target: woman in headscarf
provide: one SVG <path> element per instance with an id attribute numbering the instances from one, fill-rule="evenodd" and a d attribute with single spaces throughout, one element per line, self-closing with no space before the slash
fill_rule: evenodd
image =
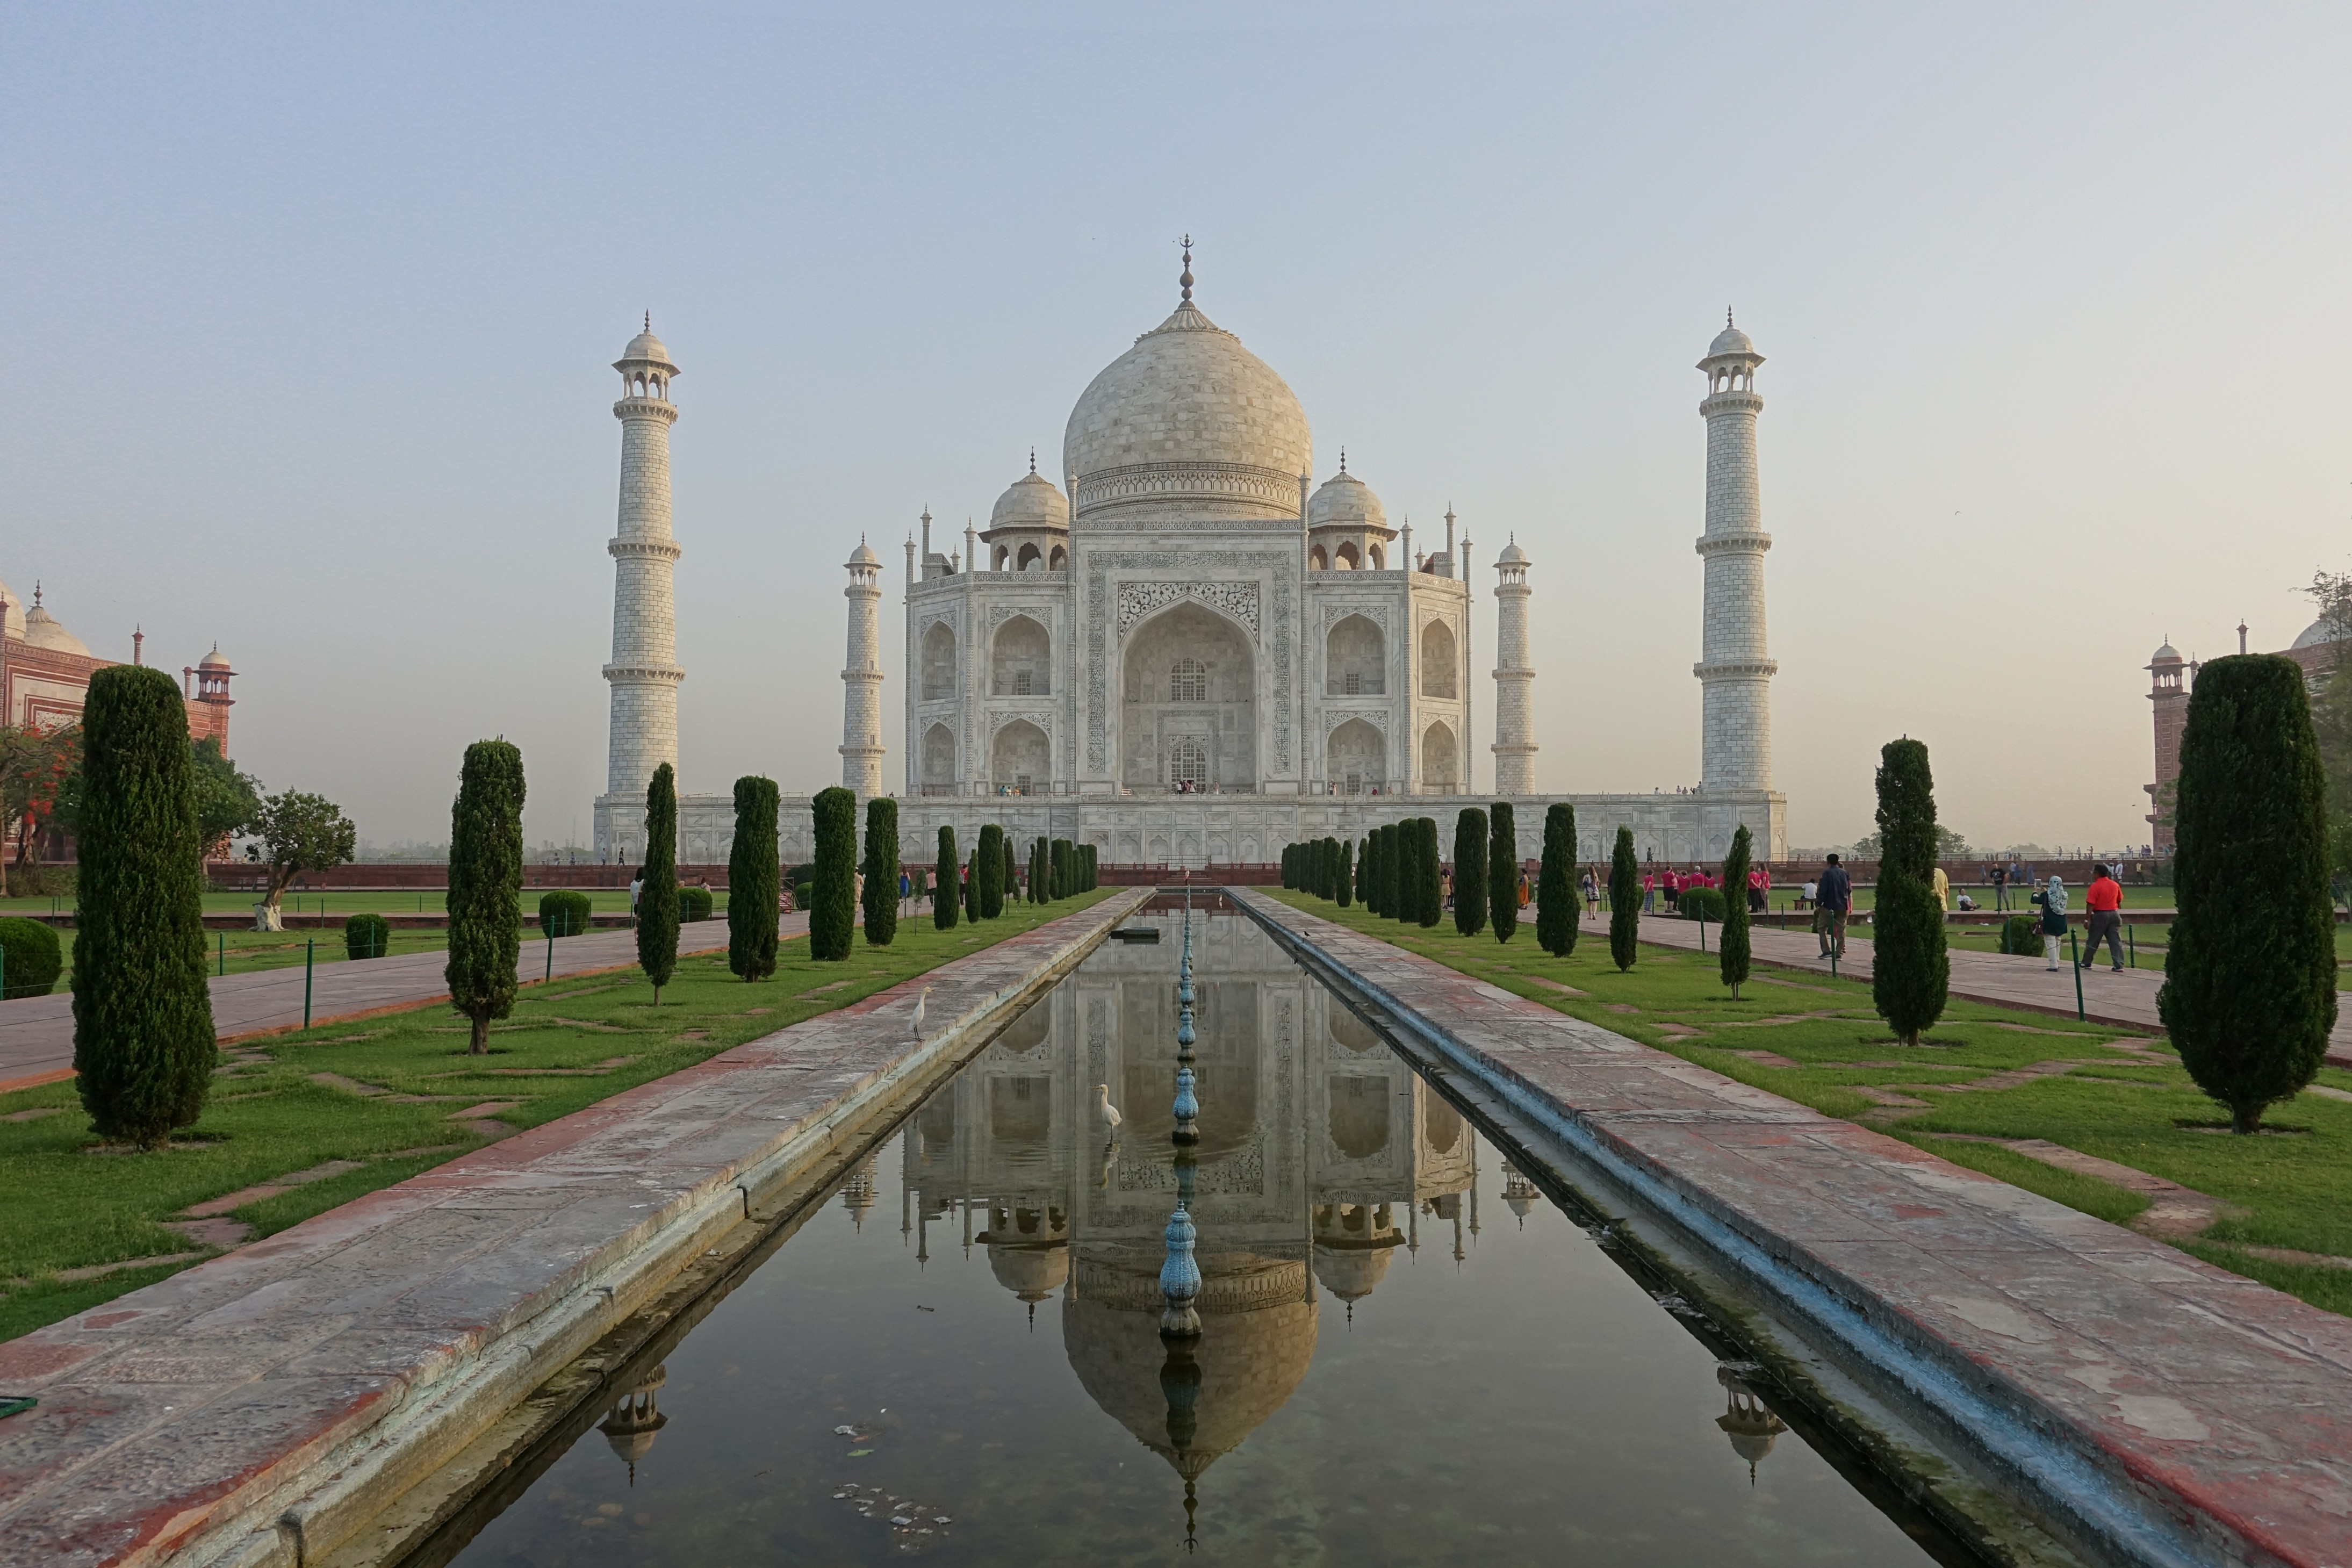
<path id="1" fill-rule="evenodd" d="M 2060 942 L 2069 930 L 2066 916 L 2066 893 L 2060 875 L 2053 874 L 2048 879 L 2046 887 L 2032 893 L 2030 900 L 2042 909 L 2040 929 L 2042 935 L 2048 969 L 2054 972 L 2059 968 Z"/>

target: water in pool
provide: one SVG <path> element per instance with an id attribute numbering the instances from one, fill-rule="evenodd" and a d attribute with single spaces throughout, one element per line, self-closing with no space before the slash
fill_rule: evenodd
<path id="1" fill-rule="evenodd" d="M 1159 1564 L 1196 1557 L 1241 1563 L 1895 1564 L 1952 1558 L 1948 1546 L 1916 1540 L 1764 1407 L 1738 1378 L 1369 1028 L 1240 915 L 1194 915 L 1197 1142 L 1187 1150 L 1202 1284 L 1198 1341 L 1163 1342 L 1160 1273 L 1180 1176 L 1173 1127 L 1180 916 L 1160 912 L 1160 943 L 1107 944 L 903 1122 L 814 1215 L 457 1553 L 467 1567 L 868 1563 Z"/>

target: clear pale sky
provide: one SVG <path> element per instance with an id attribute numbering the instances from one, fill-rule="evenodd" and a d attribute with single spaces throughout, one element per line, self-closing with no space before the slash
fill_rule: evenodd
<path id="1" fill-rule="evenodd" d="M 1943 819 L 1980 844 L 2140 841 L 2151 761 L 2145 661 L 2164 638 L 2198 654 L 2283 647 L 2312 618 L 2298 585 L 2352 554 L 2347 325 L 2352 10 L 2339 6 L 1121 5 L 961 6 L 13 5 L 0 15 L 0 257 L 15 346 L 0 443 L 0 576 L 111 658 L 143 623 L 151 660 L 176 670 L 217 640 L 237 667 L 235 753 L 269 786 L 326 792 L 375 840 L 443 837 L 463 744 L 501 731 L 525 750 L 532 841 L 582 835 L 603 777 L 618 439 L 612 362 L 646 310 L 682 368 L 674 445 L 685 787 L 720 792 L 747 771 L 805 789 L 837 782 L 845 558 L 863 531 L 892 568 L 923 505 L 954 532 L 1039 456 L 1055 475 L 1068 408 L 1092 375 L 1174 304 L 1178 234 L 1194 236 L 1200 303 L 1287 378 L 1312 420 L 1321 477 L 1339 454 L 1427 540 L 1450 500 L 1476 542 L 1480 670 L 1492 667 L 1491 559 L 1513 531 L 1534 559 L 1540 787 L 1646 790 L 1697 778 L 1703 353 L 1730 303 L 1758 345 L 1778 766 L 1797 844 L 1843 843 L 1869 830 L 1876 748 L 1906 731 L 1931 744 Z M 899 616 L 886 600 L 887 713 L 902 699 Z M 1478 782 L 1491 780 L 1491 684 L 1480 682 Z"/>

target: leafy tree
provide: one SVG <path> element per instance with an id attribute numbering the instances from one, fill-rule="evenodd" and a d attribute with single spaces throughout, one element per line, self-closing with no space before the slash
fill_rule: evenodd
<path id="1" fill-rule="evenodd" d="M 42 858 L 51 826 L 79 835 L 84 730 L 78 724 L 54 729 L 0 727 L 0 811 L 16 840 L 15 860 L 20 865 Z M 5 892 L 5 867 L 0 865 L 0 892 Z"/>
<path id="2" fill-rule="evenodd" d="M 477 742 L 467 748 L 453 811 L 447 896 L 448 954 L 444 974 L 455 1009 L 471 1021 L 469 1054 L 485 1055 L 489 1024 L 509 1015 L 517 989 L 523 847 L 521 816 L 527 788 L 520 749 L 501 740 Z"/>
<path id="3" fill-rule="evenodd" d="M 780 790 L 774 780 L 746 774 L 734 784 L 735 832 L 730 855 L 728 917 L 730 931 L 729 959 L 730 970 L 748 983 L 772 977 L 778 958 L 781 868 L 779 850 Z"/>
<path id="4" fill-rule="evenodd" d="M 2352 575 L 2320 571 L 2306 592 L 2335 636 L 2321 645 L 2325 662 L 2314 673 L 2311 709 L 2314 731 L 2326 782 L 2330 868 L 2338 881 L 2352 880 Z M 2156 810 L 2168 826 L 2178 826 L 2170 818 L 2176 807 L 2169 782 L 2157 797 Z"/>
<path id="5" fill-rule="evenodd" d="M 1468 938 L 1484 931 L 1487 918 L 1488 821 L 1485 810 L 1467 806 L 1459 811 L 1453 849 L 1454 872 L 1454 921 L 1458 934 Z"/>
<path id="6" fill-rule="evenodd" d="M 1615 842 L 1609 881 L 1611 910 L 1610 941 L 1612 959 L 1622 972 L 1630 971 L 1635 962 L 1638 948 L 1640 907 L 1639 872 L 1631 826 L 1620 826 Z"/>
<path id="7" fill-rule="evenodd" d="M 655 1006 L 659 1005 L 659 992 L 675 974 L 681 917 L 676 868 L 677 801 L 674 767 L 667 762 L 657 766 L 648 784 L 646 857 L 640 871 L 642 881 L 636 916 L 636 946 L 640 966 L 652 984 Z"/>
<path id="8" fill-rule="evenodd" d="M 1354 901 L 1353 844 L 1351 840 L 1342 840 L 1339 842 L 1335 879 L 1335 900 L 1341 908 L 1350 907 Z"/>
<path id="9" fill-rule="evenodd" d="M 267 797 L 251 822 L 251 831 L 259 841 L 269 870 L 265 902 L 274 913 L 279 907 L 283 892 L 300 873 L 328 871 L 350 860 L 356 852 L 356 828 L 334 803 L 318 795 L 289 791 Z"/>
<path id="10" fill-rule="evenodd" d="M 2235 1132 L 2254 1133 L 2268 1105 L 2291 1098 L 2311 1082 L 2323 1060 L 2337 1009 L 2333 907 L 2327 884 L 2326 778 L 2300 666 L 2277 655 L 2221 658 L 2204 665 L 2189 699 L 2181 745 L 2176 867 L 2177 909 L 2158 1003 L 2159 1016 L 2189 1075 L 2209 1096 L 2229 1107 Z"/>
<path id="11" fill-rule="evenodd" d="M 1517 894 L 1520 870 L 1517 847 L 1514 807 L 1508 802 L 1496 802 L 1489 811 L 1489 849 L 1487 885 L 1491 925 L 1498 942 L 1507 942 L 1517 929 L 1518 907 Z"/>
<path id="12" fill-rule="evenodd" d="M 943 931 L 953 929 L 958 922 L 960 898 L 957 881 L 958 848 L 955 833 L 950 826 L 942 825 L 938 830 L 936 855 L 936 885 L 933 891 L 934 929 Z"/>
<path id="13" fill-rule="evenodd" d="M 978 916 L 982 919 L 998 919 L 1003 911 L 1003 833 L 1000 825 L 983 825 L 980 834 L 974 863 Z"/>
<path id="14" fill-rule="evenodd" d="M 1573 807 L 1566 803 L 1555 803 L 1547 811 L 1537 891 L 1537 938 L 1541 949 L 1558 958 L 1571 955 L 1580 934 L 1580 897 L 1574 881 L 1576 831 Z"/>
<path id="15" fill-rule="evenodd" d="M 1880 855 L 1875 899 L 1873 987 L 1874 1005 L 1904 1045 L 1914 1046 L 1940 1016 L 1948 1000 L 1948 973 L 1945 912 L 1933 889 L 1937 838 L 1932 776 L 1925 743 L 1906 738 L 1885 744 L 1876 776 Z"/>
<path id="16" fill-rule="evenodd" d="M 194 1124 L 201 1113 L 217 1057 L 205 971 L 201 851 L 183 698 L 177 684 L 158 669 L 111 665 L 94 672 L 84 702 L 86 790 L 79 843 L 79 901 L 71 977 L 77 1089 L 97 1132 L 149 1152 L 166 1146 L 173 1130 Z"/>
<path id="17" fill-rule="evenodd" d="M 1417 922 L 1423 928 L 1434 928 L 1444 917 L 1444 897 L 1441 852 L 1436 822 L 1431 817 L 1416 818 L 1416 846 L 1414 868 L 1419 883 L 1417 897 Z"/>
<path id="18" fill-rule="evenodd" d="M 853 792 L 839 785 L 818 791 L 812 803 L 816 856 L 811 900 L 809 940 L 812 959 L 821 962 L 843 962 L 849 956 L 856 912 L 856 871 L 857 858 L 856 797 Z"/>
<path id="19" fill-rule="evenodd" d="M 1723 871 L 1725 906 L 1719 939 L 1719 972 L 1734 1000 L 1739 1000 L 1739 988 L 1748 978 L 1751 966 L 1750 919 L 1746 886 L 1752 864 L 1752 835 L 1744 823 L 1737 829 Z"/>
<path id="20" fill-rule="evenodd" d="M 895 937 L 898 917 L 900 867 L 898 852 L 898 801 L 890 796 L 875 796 L 867 802 L 864 872 L 863 922 L 866 942 L 876 947 L 889 945 Z"/>
<path id="21" fill-rule="evenodd" d="M 262 808 L 259 779 L 238 771 L 222 753 L 218 740 L 209 736 L 193 742 L 192 749 L 199 829 L 207 860 L 226 858 L 231 838 L 248 830 Z"/>

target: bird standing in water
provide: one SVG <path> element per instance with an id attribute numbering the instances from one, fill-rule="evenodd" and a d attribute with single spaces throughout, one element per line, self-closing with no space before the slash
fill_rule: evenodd
<path id="1" fill-rule="evenodd" d="M 1094 1086 L 1098 1114 L 1107 1126 L 1115 1129 L 1122 1124 L 1123 1119 L 1119 1111 L 1108 1101 L 1107 1085 L 1098 1084 Z"/>

